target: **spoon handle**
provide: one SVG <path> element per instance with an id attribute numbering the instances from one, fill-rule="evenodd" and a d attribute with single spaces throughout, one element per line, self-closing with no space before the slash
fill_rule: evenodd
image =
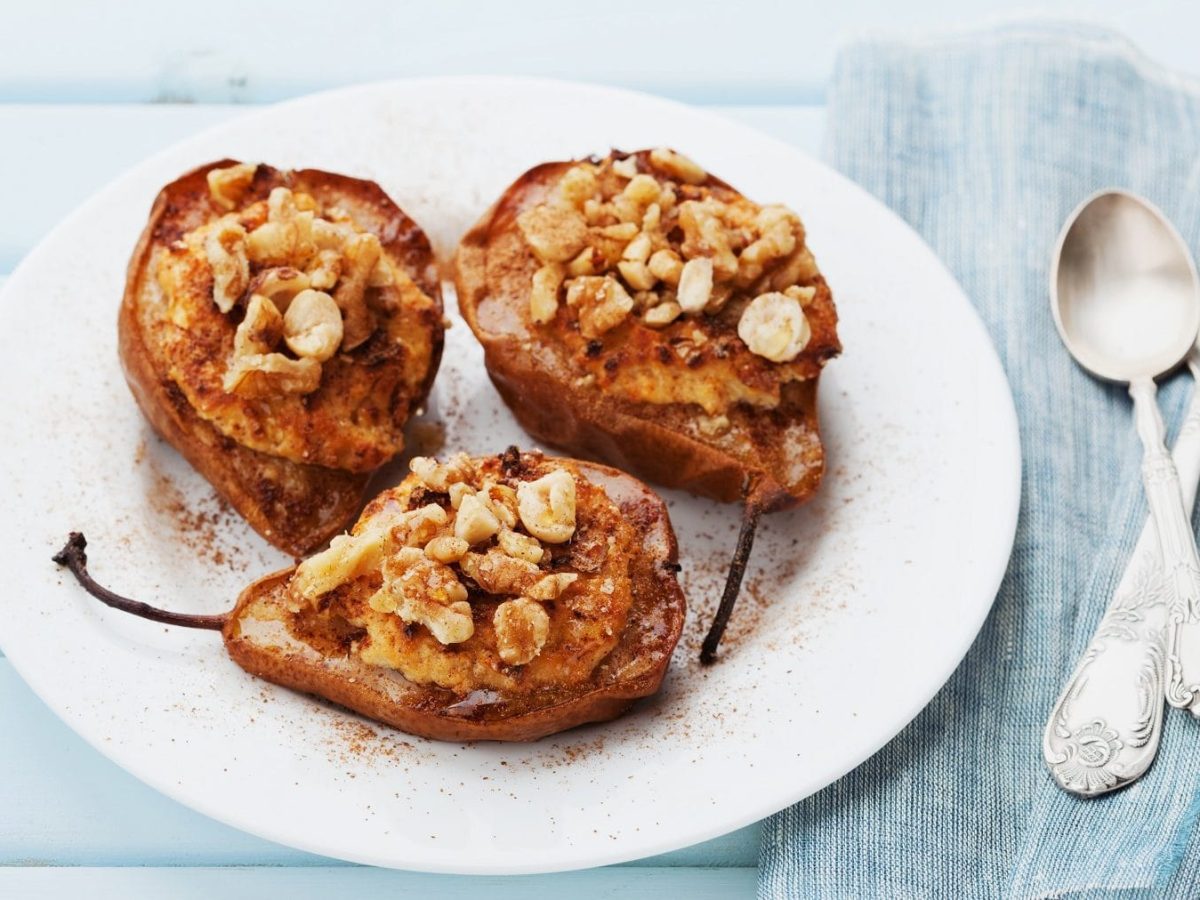
<path id="1" fill-rule="evenodd" d="M 1158 749 L 1162 730 L 1165 663 L 1165 630 L 1169 603 L 1157 531 L 1152 518 L 1146 522 L 1101 622 L 1052 710 L 1043 735 L 1043 756 L 1057 784 L 1068 792 L 1087 797 L 1115 790 L 1134 782 L 1150 768 Z M 1194 506 L 1200 475 L 1200 350 L 1188 358 L 1198 382 L 1172 455 L 1183 487 L 1182 498 L 1185 509 Z"/>
<path id="2" fill-rule="evenodd" d="M 1156 387 L 1151 378 L 1139 378 L 1130 383 L 1130 393 L 1134 401 L 1137 429 L 1143 443 L 1143 478 L 1149 507 L 1159 538 L 1169 600 L 1168 614 L 1165 694 L 1168 703 L 1179 708 L 1192 708 L 1200 698 L 1200 623 L 1196 620 L 1200 607 L 1200 558 L 1189 516 L 1184 507 L 1176 468 L 1163 443 L 1163 422 L 1155 399 Z"/>

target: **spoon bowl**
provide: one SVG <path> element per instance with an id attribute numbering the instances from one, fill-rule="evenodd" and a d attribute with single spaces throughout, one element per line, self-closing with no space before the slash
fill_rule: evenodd
<path id="1" fill-rule="evenodd" d="M 1104 190 L 1085 200 L 1068 218 L 1060 236 L 1051 273 L 1052 312 L 1060 335 L 1072 356 L 1093 375 L 1109 381 L 1130 382 L 1140 377 L 1156 377 L 1173 369 L 1184 359 L 1200 330 L 1200 285 L 1193 258 L 1179 233 L 1156 207 L 1139 197 L 1121 190 Z"/>

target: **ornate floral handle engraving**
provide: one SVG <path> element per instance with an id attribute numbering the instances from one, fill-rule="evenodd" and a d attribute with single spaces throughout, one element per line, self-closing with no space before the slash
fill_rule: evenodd
<path id="1" fill-rule="evenodd" d="M 1089 797 L 1119 788 L 1140 777 L 1152 763 L 1160 743 L 1167 664 L 1166 628 L 1175 600 L 1174 586 L 1166 576 L 1158 534 L 1152 517 L 1145 525 L 1105 615 L 1052 712 L 1043 737 L 1043 755 L 1055 779 L 1065 790 Z M 1173 454 L 1183 492 L 1175 492 L 1176 502 L 1185 509 L 1193 507 L 1200 478 L 1200 390 L 1195 391 Z M 1189 362 L 1200 380 L 1200 353 L 1195 353 Z M 1162 427 L 1156 408 L 1150 412 Z M 1148 398 L 1153 408 L 1153 384 Z M 1163 446 L 1160 430 L 1157 445 Z"/>
<path id="2" fill-rule="evenodd" d="M 1155 398 L 1156 388 L 1151 378 L 1135 379 L 1129 387 L 1134 401 L 1137 429 L 1144 447 L 1142 472 L 1149 508 L 1159 539 L 1163 568 L 1169 590 L 1165 695 L 1168 703 L 1179 708 L 1189 708 L 1200 699 L 1200 659 L 1196 658 L 1193 636 L 1200 627 L 1200 556 L 1191 526 L 1189 513 L 1185 510 L 1177 470 L 1164 445 L 1164 427 Z"/>

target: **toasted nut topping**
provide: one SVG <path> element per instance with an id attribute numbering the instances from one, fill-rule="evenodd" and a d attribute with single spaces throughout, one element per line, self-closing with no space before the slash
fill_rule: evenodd
<path id="1" fill-rule="evenodd" d="M 255 294 L 260 294 L 272 300 L 280 311 L 285 311 L 296 294 L 310 287 L 310 276 L 291 266 L 269 268 L 263 270 L 252 280 L 249 290 Z"/>
<path id="2" fill-rule="evenodd" d="M 310 394 L 319 387 L 321 375 L 321 364 L 315 360 L 305 358 L 294 360 L 279 353 L 263 353 L 236 357 L 224 376 L 223 386 L 226 391 L 246 398 L 267 398 L 281 394 Z"/>
<path id="3" fill-rule="evenodd" d="M 501 550 L 509 556 L 535 565 L 541 562 L 545 552 L 536 539 L 513 531 L 505 530 L 500 533 L 498 543 Z"/>
<path id="4" fill-rule="evenodd" d="M 555 544 L 563 543 L 570 539 L 575 532 L 576 495 L 574 478 L 565 470 L 557 469 L 534 481 L 519 483 L 517 489 L 518 512 L 521 522 L 530 534 L 545 542 Z"/>
<path id="5" fill-rule="evenodd" d="M 567 304 L 580 307 L 579 315 L 580 331 L 586 338 L 595 338 L 605 333 L 623 322 L 633 307 L 633 299 L 619 282 L 609 276 L 590 276 L 573 279 L 567 293 Z"/>
<path id="6" fill-rule="evenodd" d="M 634 178 L 638 173 L 636 157 L 631 156 L 620 160 L 614 160 L 611 166 L 613 172 L 622 177 L 629 179 Z"/>
<path id="7" fill-rule="evenodd" d="M 324 219 L 315 219 L 313 223 L 312 236 L 315 247 L 319 250 L 331 250 L 340 252 L 344 244 L 357 233 L 351 225 L 345 222 L 335 222 Z M 332 214 L 335 210 L 331 210 L 327 213 Z"/>
<path id="8" fill-rule="evenodd" d="M 247 305 L 245 317 L 236 330 L 234 338 L 234 352 L 237 357 L 270 353 L 278 344 L 283 334 L 283 319 L 274 303 L 262 295 L 253 294 Z"/>
<path id="9" fill-rule="evenodd" d="M 644 232 L 639 234 L 627 244 L 621 257 L 625 260 L 644 263 L 649 259 L 652 246 L 651 239 L 649 235 Z"/>
<path id="10" fill-rule="evenodd" d="M 596 254 L 593 248 L 587 247 L 568 263 L 566 274 L 572 277 L 585 276 L 595 274 L 597 263 Z"/>
<path id="11" fill-rule="evenodd" d="M 247 239 L 246 245 L 248 257 L 257 264 L 271 266 L 287 266 L 298 255 L 296 251 L 298 240 L 297 228 L 294 222 L 286 221 L 267 221 L 251 232 Z"/>
<path id="12" fill-rule="evenodd" d="M 803 309 L 814 301 L 816 294 L 816 288 L 812 286 L 793 285 L 783 290 L 786 295 L 798 301 Z"/>
<path id="13" fill-rule="evenodd" d="M 500 522 L 492 511 L 480 500 L 478 495 L 466 495 L 461 499 L 454 525 L 455 536 L 473 545 L 489 539 L 500 530 Z"/>
<path id="14" fill-rule="evenodd" d="M 474 465 L 469 457 L 462 453 L 458 453 L 446 463 L 440 463 L 435 459 L 427 457 L 414 457 L 410 462 L 410 470 L 430 489 L 440 492 L 447 492 L 452 484 L 468 481 L 474 477 L 475 472 Z"/>
<path id="15" fill-rule="evenodd" d="M 333 288 L 340 277 L 342 269 L 342 256 L 340 250 L 328 249 L 321 249 L 316 254 L 308 272 L 308 283 L 305 287 L 311 287 L 317 290 L 327 291 Z"/>
<path id="16" fill-rule="evenodd" d="M 369 601 L 371 606 L 381 612 L 392 611 L 404 621 L 424 625 L 438 642 L 446 645 L 460 643 L 469 639 L 475 633 L 467 591 L 449 567 L 429 559 L 417 550 L 407 548 L 396 555 L 385 560 L 383 567 L 384 585 Z"/>
<path id="17" fill-rule="evenodd" d="M 467 495 L 475 494 L 474 488 L 467 484 L 462 482 L 457 482 L 449 485 L 448 491 L 452 508 L 457 509 L 460 507 L 462 499 Z"/>
<path id="18" fill-rule="evenodd" d="M 623 260 L 618 265 L 618 269 L 625 282 L 632 288 L 639 291 L 644 291 L 652 289 L 657 281 L 656 277 L 651 273 L 646 263 Z"/>
<path id="19" fill-rule="evenodd" d="M 655 277 L 673 286 L 678 285 L 684 263 L 674 251 L 667 249 L 661 249 L 652 254 L 648 262 L 648 268 Z"/>
<path id="20" fill-rule="evenodd" d="M 214 301 L 221 313 L 228 313 L 247 288 L 249 281 L 249 263 L 247 255 L 247 234 L 240 224 L 230 218 L 220 220 L 205 239 L 205 253 L 213 274 L 214 283 L 213 292 Z"/>
<path id="21" fill-rule="evenodd" d="M 289 306 L 283 320 L 283 332 L 288 347 L 299 356 L 313 359 L 322 362 L 332 357 L 340 345 L 343 335 L 343 325 L 340 310 L 329 293 L 308 289 L 297 294 Z"/>
<path id="22" fill-rule="evenodd" d="M 769 292 L 756 297 L 744 310 L 738 324 L 738 334 L 753 353 L 775 362 L 786 362 L 795 358 L 806 346 L 811 336 L 811 329 L 798 300 L 779 292 Z"/>
<path id="23" fill-rule="evenodd" d="M 592 197 L 598 190 L 598 183 L 595 175 L 590 167 L 583 165 L 577 165 L 568 170 L 562 177 L 557 186 L 558 195 L 566 203 L 580 210 L 585 201 Z"/>
<path id="24" fill-rule="evenodd" d="M 657 201 L 661 190 L 659 183 L 653 176 L 646 174 L 637 174 L 629 182 L 622 191 L 622 195 L 645 207 Z"/>
<path id="25" fill-rule="evenodd" d="M 395 278 L 393 270 L 386 257 L 381 255 L 373 268 L 367 278 L 367 287 L 376 288 L 390 286 L 395 283 Z"/>
<path id="26" fill-rule="evenodd" d="M 507 530 L 515 527 L 517 520 L 517 502 L 515 490 L 507 485 L 487 481 L 477 495 L 493 513 Z"/>
<path id="27" fill-rule="evenodd" d="M 424 552 L 427 557 L 441 563 L 446 564 L 457 562 L 468 552 L 470 546 L 466 540 L 455 536 L 443 535 L 432 540 L 425 546 Z"/>
<path id="28" fill-rule="evenodd" d="M 630 241 L 638 235 L 639 231 L 638 225 L 632 221 L 628 221 L 603 227 L 599 229 L 599 233 L 602 237 L 625 241 Z"/>
<path id="29" fill-rule="evenodd" d="M 393 527 L 391 533 L 393 541 L 401 543 L 411 548 L 423 547 L 435 537 L 442 526 L 446 525 L 449 520 L 447 513 L 439 505 L 431 503 L 401 515 L 399 523 Z"/>
<path id="30" fill-rule="evenodd" d="M 519 598 L 501 603 L 494 612 L 493 625 L 496 633 L 498 654 L 503 661 L 510 665 L 522 665 L 528 663 L 540 653 L 548 638 L 550 622 L 548 614 L 539 604 L 526 598 Z"/>
<path id="31" fill-rule="evenodd" d="M 702 257 L 688 260 L 682 267 L 677 294 L 677 301 L 682 310 L 689 313 L 698 313 L 704 310 L 711 297 L 713 288 L 713 262 L 707 258 Z"/>
<path id="32" fill-rule="evenodd" d="M 717 212 L 718 206 L 714 201 L 697 201 L 689 200 L 680 205 L 678 222 L 684 233 L 684 240 L 681 246 L 683 256 L 688 259 L 707 257 L 711 259 L 716 277 L 723 280 L 734 277 L 738 271 L 738 259 L 730 247 L 729 235 Z"/>
<path id="33" fill-rule="evenodd" d="M 333 297 L 342 314 L 344 329 L 342 344 L 345 350 L 353 350 L 367 340 L 376 328 L 375 316 L 366 303 L 365 292 L 371 275 L 380 259 L 382 248 L 379 238 L 371 232 L 357 233 L 346 241 L 343 250 L 345 265 L 340 282 L 336 287 Z"/>
<path id="34" fill-rule="evenodd" d="M 578 573 L 556 573 L 545 576 L 528 589 L 527 596 L 537 600 L 557 600 L 565 590 L 579 578 Z"/>
<path id="35" fill-rule="evenodd" d="M 656 148 L 650 152 L 650 161 L 652 165 L 676 179 L 689 184 L 701 184 L 706 180 L 707 174 L 704 169 L 687 157 L 667 148 Z"/>
<path id="36" fill-rule="evenodd" d="M 310 557 L 299 564 L 289 584 L 290 589 L 305 599 L 314 600 L 350 580 L 379 569 L 384 556 L 391 544 L 390 531 L 402 514 L 384 512 L 365 523 L 359 533 L 334 536 L 327 549 Z"/>
<path id="37" fill-rule="evenodd" d="M 509 556 L 499 549 L 493 548 L 483 554 L 472 552 L 467 553 L 459 563 L 461 570 L 485 591 L 494 594 L 517 594 L 522 593 L 539 580 L 543 573 L 537 566 L 525 560 Z"/>
<path id="38" fill-rule="evenodd" d="M 231 210 L 235 208 L 252 182 L 257 170 L 257 164 L 243 163 L 223 168 L 210 170 L 207 174 L 206 178 L 211 198 L 216 205 L 225 210 Z"/>
<path id="39" fill-rule="evenodd" d="M 534 323 L 545 324 L 553 320 L 558 308 L 558 292 L 565 275 L 562 265 L 556 263 L 547 263 L 540 268 L 533 274 L 530 298 L 530 317 Z"/>
<path id="40" fill-rule="evenodd" d="M 537 257 L 544 262 L 565 262 L 578 254 L 587 241 L 587 221 L 577 210 L 564 206 L 553 206 L 543 204 L 527 210 L 518 217 L 517 223 L 527 242 Z"/>
<path id="41" fill-rule="evenodd" d="M 669 301 L 652 307 L 644 314 L 643 321 L 648 327 L 664 327 L 677 319 L 682 314 L 682 309 L 677 302 Z"/>

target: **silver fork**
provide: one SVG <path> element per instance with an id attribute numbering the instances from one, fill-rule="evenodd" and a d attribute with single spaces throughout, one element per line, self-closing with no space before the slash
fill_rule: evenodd
<path id="1" fill-rule="evenodd" d="M 1148 519 L 1097 631 L 1054 706 L 1043 736 L 1043 755 L 1053 777 L 1064 790 L 1088 798 L 1127 786 L 1146 772 L 1155 758 L 1161 737 L 1167 645 L 1166 629 L 1171 599 L 1153 520 Z M 1193 346 L 1186 362 L 1197 383 L 1172 454 L 1178 472 L 1185 509 L 1192 511 L 1200 481 L 1200 348 Z"/>

